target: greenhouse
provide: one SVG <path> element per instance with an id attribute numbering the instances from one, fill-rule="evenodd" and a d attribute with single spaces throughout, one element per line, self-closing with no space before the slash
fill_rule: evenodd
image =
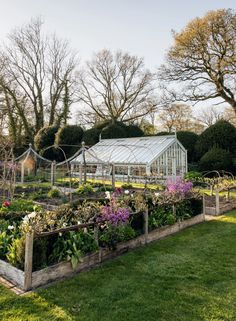
<path id="1" fill-rule="evenodd" d="M 72 170 L 74 175 L 81 173 L 81 167 L 86 165 L 86 171 L 88 176 L 100 177 L 98 176 L 109 178 L 113 172 L 116 177 L 125 181 L 129 178 L 144 178 L 144 177 L 165 179 L 168 177 L 184 176 L 187 171 L 187 151 L 174 135 L 167 135 L 165 136 L 156 136 L 131 138 L 103 139 L 92 147 L 84 150 L 84 152 L 72 160 L 71 161 Z"/>

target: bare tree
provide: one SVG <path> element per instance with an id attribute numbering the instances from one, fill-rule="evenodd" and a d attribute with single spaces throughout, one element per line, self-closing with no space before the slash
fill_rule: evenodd
<path id="1" fill-rule="evenodd" d="M 236 117 L 235 113 L 232 109 L 231 107 L 227 107 L 222 110 L 217 109 L 216 107 L 211 106 L 204 109 L 200 112 L 194 117 L 197 121 L 204 125 L 204 127 L 208 127 L 214 124 L 218 121 L 221 120 L 225 120 L 233 124 L 234 125 L 236 125 Z"/>
<path id="2" fill-rule="evenodd" d="M 192 118 L 192 111 L 190 106 L 185 104 L 180 104 L 174 103 L 176 104 L 170 104 L 162 105 L 161 111 L 157 115 L 159 126 L 165 130 L 169 132 L 171 132 L 176 129 L 177 131 L 184 130 L 189 130 L 193 116 Z"/>
<path id="3" fill-rule="evenodd" d="M 231 109 L 233 108 L 227 107 L 224 109 L 223 116 L 222 118 L 228 121 L 235 126 L 236 126 L 236 117 L 235 112 Z"/>
<path id="4" fill-rule="evenodd" d="M 87 69 L 80 75 L 79 84 L 80 83 L 78 97 L 82 107 L 80 109 L 83 114 L 91 119 L 95 114 L 99 120 L 106 120 L 108 119 L 113 121 L 117 120 L 129 122 L 144 116 L 152 112 L 156 109 L 156 100 L 154 96 L 153 79 L 153 74 L 144 68 L 144 64 L 143 59 L 118 51 L 114 55 L 108 50 L 102 50 L 96 54 L 93 60 L 87 63 Z"/>
<path id="5" fill-rule="evenodd" d="M 174 44 L 168 52 L 166 64 L 162 65 L 159 71 L 159 78 L 166 81 L 170 84 L 177 84 L 181 90 L 177 96 L 179 100 L 186 101 L 190 100 L 197 102 L 215 98 L 219 98 L 230 105 L 236 113 L 236 92 L 235 88 L 236 78 L 236 14 L 231 10 L 224 9 L 209 12 L 204 17 L 195 19 L 186 26 L 183 31 L 174 34 Z"/>
<path id="6" fill-rule="evenodd" d="M 74 83 L 74 73 L 77 61 L 76 56 L 70 49 L 67 42 L 60 40 L 54 35 L 48 37 L 44 35 L 42 30 L 43 24 L 40 19 L 34 19 L 29 23 L 21 28 L 17 28 L 9 35 L 8 44 L 4 46 L 1 56 L 2 58 L 2 68 L 0 76 L 0 86 L 4 95 L 7 108 L 11 99 L 14 103 L 17 115 L 21 120 L 25 131 L 29 137 L 33 137 L 44 125 L 50 125 L 63 121 L 61 120 L 68 116 L 68 106 L 72 101 L 71 96 L 66 105 L 64 98 L 68 94 Z"/>
<path id="7" fill-rule="evenodd" d="M 220 111 L 215 108 L 211 106 L 207 108 L 206 108 L 197 114 L 197 116 L 195 116 L 195 119 L 201 123 L 206 127 L 208 127 L 214 124 L 218 121 L 222 119 L 224 119 L 224 111 Z"/>
<path id="8" fill-rule="evenodd" d="M 0 167 L 0 196 L 4 197 L 11 198 L 14 196 L 15 187 L 16 169 L 16 165 L 14 164 L 13 147 L 12 141 L 8 137 L 4 135 L 0 135 Z"/>

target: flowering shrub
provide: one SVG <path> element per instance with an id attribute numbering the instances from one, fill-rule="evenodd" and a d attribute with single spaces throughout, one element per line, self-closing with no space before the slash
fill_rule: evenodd
<path id="1" fill-rule="evenodd" d="M 35 204 L 30 200 L 20 199 L 14 199 L 16 200 L 12 200 L 11 202 L 6 200 L 6 201 L 3 202 L 1 207 L 0 208 L 0 213 L 3 212 L 10 212 L 8 211 L 17 212 L 23 211 L 30 212 L 34 210 L 34 208 Z"/>
<path id="2" fill-rule="evenodd" d="M 103 207 L 101 211 L 101 220 L 107 221 L 108 223 L 116 226 L 120 224 L 125 224 L 128 222 L 130 214 L 130 210 L 127 208 L 120 207 L 116 206 L 114 206 L 114 203 L 113 203 Z"/>
<path id="3" fill-rule="evenodd" d="M 166 187 L 167 191 L 170 193 L 179 193 L 186 194 L 190 192 L 193 187 L 193 183 L 191 182 L 185 182 L 181 177 L 177 177 L 175 181 L 172 179 L 171 178 L 167 180 Z"/>
<path id="4" fill-rule="evenodd" d="M 10 201 L 4 201 L 2 204 L 2 206 L 7 208 L 8 207 L 12 204 L 11 203 Z"/>
<path id="5" fill-rule="evenodd" d="M 20 233 L 17 225 L 15 224 L 11 224 L 9 221 L 5 220 L 0 220 L 0 259 L 4 259 L 6 255 L 9 251 L 9 247 L 15 239 L 19 237 Z"/>

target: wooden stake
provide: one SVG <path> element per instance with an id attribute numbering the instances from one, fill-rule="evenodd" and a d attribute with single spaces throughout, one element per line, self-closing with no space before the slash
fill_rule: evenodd
<path id="1" fill-rule="evenodd" d="M 32 285 L 32 274 L 33 256 L 33 241 L 34 237 L 33 233 L 28 233 L 26 234 L 25 251 L 25 255 L 24 274 L 25 275 L 24 282 L 24 290 L 28 290 L 31 289 Z"/>
<path id="2" fill-rule="evenodd" d="M 115 189 L 115 166 L 116 165 L 112 164 L 112 188 Z"/>
<path id="3" fill-rule="evenodd" d="M 143 212 L 144 218 L 144 229 L 145 239 L 145 243 L 147 243 L 148 239 L 148 210 L 145 210 L 144 214 Z"/>
<path id="4" fill-rule="evenodd" d="M 216 215 L 219 215 L 220 213 L 220 203 L 219 196 L 219 192 L 217 189 L 215 194 L 216 208 Z"/>

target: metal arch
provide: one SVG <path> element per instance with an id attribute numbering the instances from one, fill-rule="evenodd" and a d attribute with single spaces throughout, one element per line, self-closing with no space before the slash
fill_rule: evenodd
<path id="1" fill-rule="evenodd" d="M 76 153 L 66 160 L 63 161 L 56 164 L 56 166 L 59 166 L 65 164 L 67 162 L 71 162 L 74 158 L 78 157 L 83 150 L 82 146 Z M 62 145 L 57 145 L 57 147 L 59 147 Z M 54 147 L 56 146 L 54 145 L 53 145 Z"/>
<path id="2" fill-rule="evenodd" d="M 206 177 L 206 175 L 211 174 L 211 173 L 215 173 L 218 174 L 218 178 L 220 178 L 221 177 L 220 172 L 216 170 L 209 171 L 205 172 L 205 174 L 203 174 L 203 177 Z M 204 173 L 204 172 L 203 172 Z"/>
<path id="3" fill-rule="evenodd" d="M 49 160 L 40 155 L 33 149 L 31 144 L 29 144 L 29 148 L 22 154 L 16 158 L 15 159 L 14 161 L 18 161 L 19 160 L 26 155 L 27 155 L 27 156 L 26 160 L 31 152 L 38 158 L 46 162 L 51 163 L 53 162 Z M 45 150 L 49 149 L 47 148 L 45 149 L 43 150 Z M 49 147 L 51 147 L 50 145 Z"/>
<path id="4" fill-rule="evenodd" d="M 97 157 L 95 153 L 97 153 L 93 150 L 92 152 L 94 153 L 93 155 L 89 149 L 87 149 L 86 151 L 89 155 L 90 153 L 90 157 L 91 156 L 98 160 L 99 163 L 103 164 L 107 164 L 108 165 L 112 163 L 102 161 L 102 160 Z"/>

